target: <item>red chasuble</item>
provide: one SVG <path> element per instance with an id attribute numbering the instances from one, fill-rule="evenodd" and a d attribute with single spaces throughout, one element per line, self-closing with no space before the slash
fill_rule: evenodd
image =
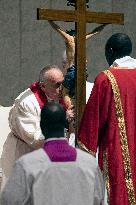
<path id="1" fill-rule="evenodd" d="M 108 199 L 110 205 L 136 205 L 136 69 L 115 68 L 110 68 L 111 76 L 110 80 L 104 72 L 102 72 L 96 77 L 94 85 L 92 92 L 85 109 L 81 122 L 78 139 L 79 145 L 81 146 L 89 152 L 95 154 L 97 150 L 97 147 L 99 147 L 99 153 L 98 158 L 100 167 L 104 174 L 106 182 L 106 186 L 108 193 Z"/>
<path id="2" fill-rule="evenodd" d="M 41 109 L 43 108 L 41 107 L 43 107 L 46 102 L 47 104 L 47 98 L 45 94 L 41 89 L 38 82 L 34 82 L 36 83 L 33 83 L 30 87 L 31 90 L 34 94 L 38 102 Z M 62 99 L 58 102 L 64 106 L 65 109 L 65 104 L 63 99 Z"/>

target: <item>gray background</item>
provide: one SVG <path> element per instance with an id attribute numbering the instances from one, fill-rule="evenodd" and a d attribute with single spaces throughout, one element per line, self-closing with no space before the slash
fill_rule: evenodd
<path id="1" fill-rule="evenodd" d="M 47 64 L 57 64 L 61 67 L 62 54 L 65 49 L 65 45 L 64 42 L 58 33 L 54 32 L 47 21 L 38 21 L 36 15 L 36 9 L 43 7 L 55 9 L 75 9 L 72 7 L 67 7 L 67 0 L 0 0 L 0 104 L 4 106 L 8 106 L 12 104 L 14 100 L 20 92 L 27 88 L 33 81 L 37 80 L 39 71 Z M 86 46 L 86 52 L 88 63 L 89 81 L 93 82 L 96 75 L 102 70 L 106 69 L 108 65 L 105 59 L 104 50 L 105 43 L 112 34 L 118 32 L 125 32 L 131 37 L 133 44 L 133 50 L 132 57 L 136 57 L 136 36 L 135 38 L 136 27 L 135 23 L 136 19 L 136 0 L 90 0 L 89 5 L 89 10 L 111 12 L 120 12 L 125 14 L 125 25 L 109 25 L 98 35 L 87 41 Z M 74 23 L 57 22 L 57 24 L 66 29 L 74 29 Z M 94 24 L 87 24 L 87 32 L 90 32 L 96 25 Z"/>

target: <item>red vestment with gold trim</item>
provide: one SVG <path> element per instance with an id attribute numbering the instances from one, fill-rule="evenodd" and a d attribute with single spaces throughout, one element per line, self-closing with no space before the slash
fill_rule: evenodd
<path id="1" fill-rule="evenodd" d="M 98 159 L 101 170 L 103 170 L 104 163 L 105 159 L 102 157 L 106 156 L 107 166 L 108 169 L 106 173 L 108 175 L 109 183 L 109 197 L 110 205 L 128 205 L 128 192 L 126 188 L 126 184 L 124 168 L 124 160 L 122 157 L 122 153 L 118 123 L 116 113 L 114 97 L 112 88 L 110 82 L 105 74 L 102 72 L 96 77 L 93 89 L 87 104 L 84 111 L 79 130 L 79 134 L 78 139 L 86 148 L 92 152 L 96 153 L 98 146 L 99 148 L 99 152 Z M 136 69 L 118 69 L 110 68 L 111 73 L 113 74 L 117 82 L 120 91 L 120 95 L 125 121 L 126 130 L 127 138 L 127 142 L 129 150 L 130 161 L 132 176 L 134 193 L 136 199 Z"/>

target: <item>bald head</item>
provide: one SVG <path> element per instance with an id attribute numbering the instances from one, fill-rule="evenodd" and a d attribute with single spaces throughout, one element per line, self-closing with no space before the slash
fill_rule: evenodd
<path id="1" fill-rule="evenodd" d="M 55 75 L 63 76 L 63 74 L 60 68 L 56 65 L 47 65 L 47 66 L 43 68 L 40 72 L 39 77 L 39 82 L 45 82 L 49 79 L 52 78 L 53 75 L 57 76 Z"/>

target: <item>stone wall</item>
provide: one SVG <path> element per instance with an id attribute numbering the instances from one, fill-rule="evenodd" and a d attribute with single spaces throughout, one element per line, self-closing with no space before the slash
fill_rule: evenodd
<path id="1" fill-rule="evenodd" d="M 74 8 L 66 6 L 67 1 L 61 0 L 13 0 L 0 0 L 0 11 L 1 15 L 0 20 L 0 104 L 4 106 L 8 106 L 12 104 L 14 100 L 20 92 L 27 88 L 33 81 L 38 79 L 38 73 L 46 64 L 57 64 L 61 66 L 62 54 L 65 48 L 65 45 L 58 33 L 54 32 L 47 21 L 37 21 L 36 10 L 39 7 L 43 7 L 57 9 L 74 9 Z M 136 28 L 135 24 L 136 12 L 136 0 L 101 0 L 90 0 L 89 5 L 90 6 L 89 10 L 111 12 L 122 12 L 125 16 L 125 22 L 124 26 L 116 25 L 109 25 L 98 35 L 86 42 L 86 51 L 88 63 L 89 81 L 93 81 L 98 72 L 108 67 L 104 54 L 104 49 L 105 43 L 112 33 L 119 32 L 125 32 L 131 37 L 134 47 L 132 56 L 136 57 L 136 41 L 135 32 Z M 74 23 L 56 22 L 65 29 L 74 29 Z M 96 25 L 94 24 L 87 24 L 87 32 L 90 32 Z"/>

